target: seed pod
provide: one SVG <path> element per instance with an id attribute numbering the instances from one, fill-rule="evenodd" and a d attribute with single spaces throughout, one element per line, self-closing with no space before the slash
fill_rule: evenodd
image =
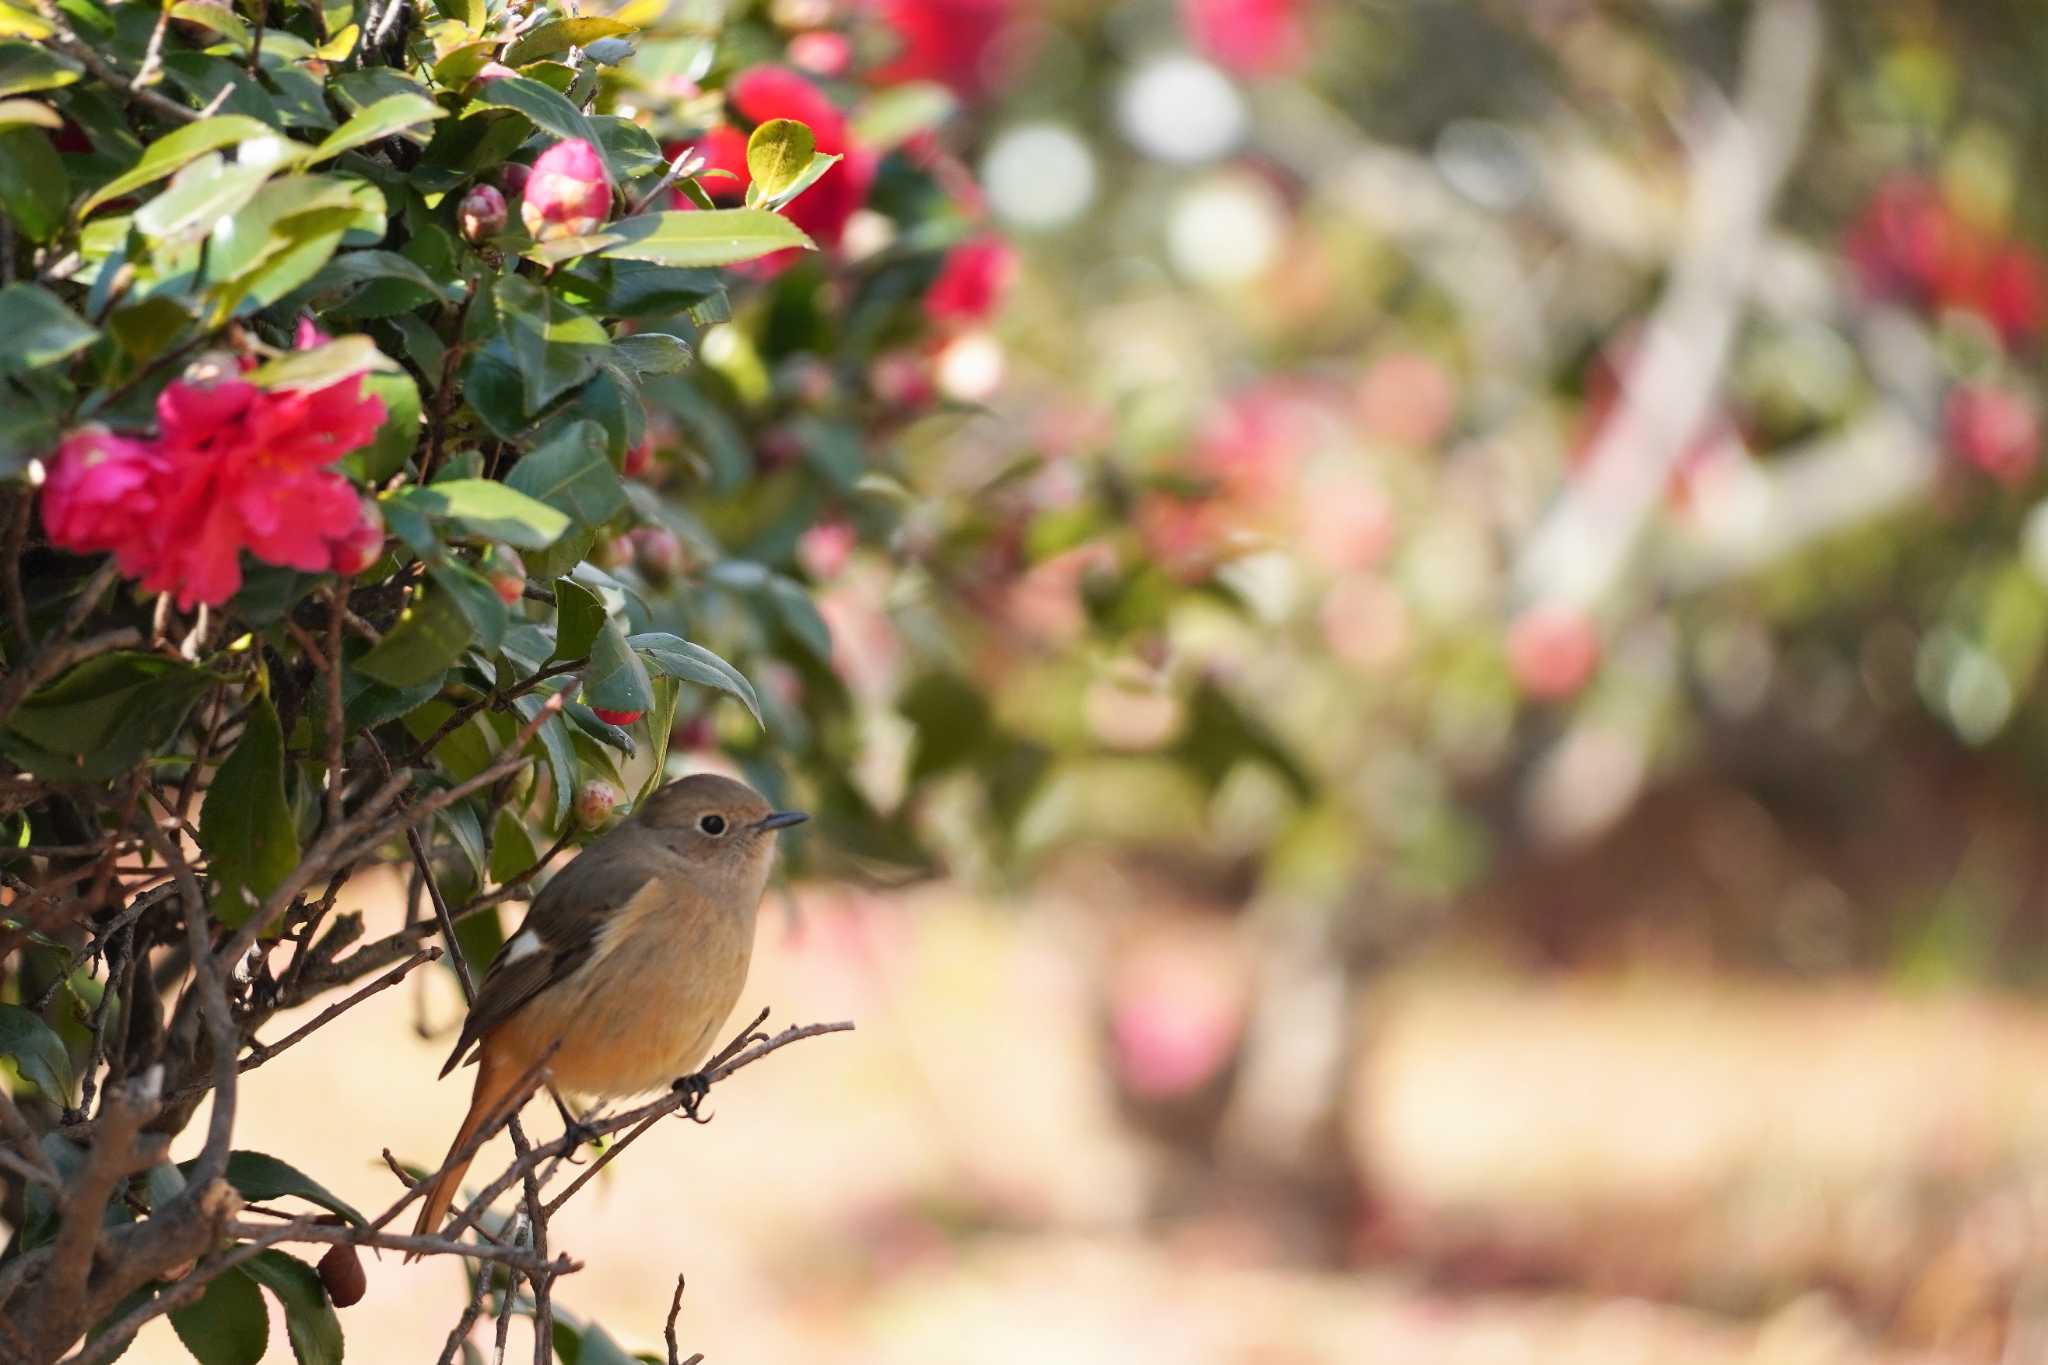
<path id="1" fill-rule="evenodd" d="M 332 1303 L 337 1307 L 346 1308 L 354 1305 L 364 1297 L 367 1286 L 366 1275 L 356 1248 L 352 1245 L 339 1243 L 332 1246 L 318 1262 L 318 1273 Z"/>

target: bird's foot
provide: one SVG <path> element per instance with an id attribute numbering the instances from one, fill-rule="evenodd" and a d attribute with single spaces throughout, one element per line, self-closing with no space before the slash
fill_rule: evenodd
<path id="1" fill-rule="evenodd" d="M 692 1121 L 701 1124 L 710 1122 L 711 1114 L 700 1114 L 699 1107 L 710 1091 L 710 1081 L 701 1073 L 693 1073 L 677 1079 L 672 1084 L 672 1089 L 682 1096 L 681 1109 L 684 1115 Z"/>
<path id="2" fill-rule="evenodd" d="M 602 1135 L 591 1125 L 579 1119 L 567 1118 L 564 1123 L 563 1138 L 568 1142 L 570 1154 L 583 1147 L 595 1145 Z"/>

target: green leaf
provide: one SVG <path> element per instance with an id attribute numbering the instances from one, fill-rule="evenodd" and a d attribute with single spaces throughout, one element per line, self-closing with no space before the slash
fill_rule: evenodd
<path id="1" fill-rule="evenodd" d="M 345 457 L 344 466 L 367 482 L 379 484 L 403 468 L 418 444 L 422 413 L 422 402 L 416 381 L 403 370 L 365 375 L 362 385 L 363 394 L 380 398 L 385 404 L 386 415 L 371 443 Z"/>
<path id="2" fill-rule="evenodd" d="M 252 34 L 248 24 L 226 6 L 209 0 L 179 0 L 171 8 L 171 17 L 196 24 L 228 39 L 245 54 L 251 46 Z"/>
<path id="3" fill-rule="evenodd" d="M 80 69 L 74 61 L 45 47 L 25 42 L 0 42 L 0 97 L 24 94 L 63 87 L 80 79 Z"/>
<path id="4" fill-rule="evenodd" d="M 607 619 L 599 629 L 591 645 L 590 664 L 584 675 L 583 699 L 591 708 L 618 711 L 645 712 L 653 705 L 652 685 L 645 666 L 615 621 Z"/>
<path id="5" fill-rule="evenodd" d="M 541 549 L 553 544 L 570 525 L 569 516 L 503 483 L 482 479 L 457 479 L 410 491 L 408 500 L 431 514 L 456 520 L 467 533 L 524 549 Z"/>
<path id="6" fill-rule="evenodd" d="M 807 125 L 794 119 L 778 118 L 761 123 L 749 137 L 745 151 L 750 182 L 747 192 L 748 205 L 754 206 L 764 199 L 775 199 L 791 187 L 808 169 L 816 150 L 815 137 Z"/>
<path id="7" fill-rule="evenodd" d="M 487 652 L 494 652 L 502 640 L 510 619 L 510 608 L 481 574 L 462 563 L 445 560 L 431 565 L 428 572 L 437 586 L 453 599 L 470 626 L 473 645 Z"/>
<path id="8" fill-rule="evenodd" d="M 66 172 L 46 133 L 36 128 L 17 126 L 0 132 L 0 206 L 22 232 L 34 241 L 48 241 L 64 226 L 69 189 Z"/>
<path id="9" fill-rule="evenodd" d="M 538 860 L 539 852 L 525 824 L 512 809 L 499 810 L 494 826 L 487 872 L 493 881 L 501 884 L 527 871 Z"/>
<path id="10" fill-rule="evenodd" d="M 540 745 L 548 765 L 553 793 L 552 828 L 558 832 L 568 815 L 576 786 L 576 769 L 573 748 L 563 721 L 557 716 L 551 718 L 540 727 L 532 743 Z M 531 693 L 513 700 L 523 722 L 530 722 L 537 715 L 549 694 Z"/>
<path id="11" fill-rule="evenodd" d="M 239 927 L 297 865 L 299 853 L 296 829 L 285 794 L 283 739 L 278 718 L 267 696 L 259 696 L 248 710 L 243 737 L 210 783 L 200 817 L 199 841 L 210 857 L 212 872 L 220 890 L 214 902 L 216 918 L 230 927 Z"/>
<path id="12" fill-rule="evenodd" d="M 133 225 L 146 237 L 161 242 L 196 239 L 210 232 L 221 219 L 233 216 L 251 200 L 275 167 L 264 165 L 229 164 L 216 152 L 209 152 L 189 162 L 173 176 L 168 187 L 136 212 Z"/>
<path id="13" fill-rule="evenodd" d="M 817 153 L 810 161 L 778 194 L 755 196 L 754 187 L 751 183 L 748 192 L 748 205 L 778 211 L 816 182 L 844 157 L 839 154 Z"/>
<path id="14" fill-rule="evenodd" d="M 248 1276 L 270 1291 L 283 1306 L 290 1343 L 298 1365 L 343 1365 L 343 1335 L 338 1319 L 313 1267 L 272 1248 L 243 1263 Z"/>
<path id="15" fill-rule="evenodd" d="M 801 229 L 780 215 L 752 207 L 708 210 L 679 210 L 655 214 L 642 214 L 622 220 L 594 235 L 548 242 L 527 253 L 529 258 L 548 265 L 592 253 L 610 259 L 641 261 L 679 267 L 710 267 L 740 263 L 789 248 L 815 249 L 814 243 Z"/>
<path id="16" fill-rule="evenodd" d="M 145 364 L 164 354 L 176 343 L 193 321 L 192 316 L 178 298 L 166 293 L 159 293 L 130 306 L 117 308 L 108 316 L 108 330 L 122 350 L 138 364 Z"/>
<path id="17" fill-rule="evenodd" d="M 849 129 L 849 141 L 880 153 L 891 150 L 919 134 L 936 128 L 950 118 L 958 107 L 958 100 L 944 85 L 926 81 L 889 86 L 870 97 L 853 116 Z"/>
<path id="18" fill-rule="evenodd" d="M 0 1055 L 13 1056 L 20 1074 L 59 1107 L 69 1107 L 73 1099 L 74 1076 L 70 1054 L 61 1037 L 38 1015 L 18 1005 L 0 1004 Z"/>
<path id="19" fill-rule="evenodd" d="M 655 671 L 663 675 L 726 692 L 741 701 L 759 723 L 764 724 L 756 691 L 746 677 L 730 664 L 708 649 L 669 633 L 651 632 L 631 636 L 626 643 Z"/>
<path id="20" fill-rule="evenodd" d="M 93 192 L 82 202 L 79 212 L 81 219 L 103 204 L 170 175 L 205 153 L 251 139 L 276 136 L 274 129 L 256 119 L 238 115 L 221 115 L 185 125 L 148 144 L 139 163 Z"/>
<path id="21" fill-rule="evenodd" d="M 158 656 L 139 653 L 112 653 L 84 662 L 32 695 L 17 708 L 0 734 L 0 752 L 47 780 L 97 782 L 123 773 L 164 744 L 199 695 L 214 680 L 211 674 Z"/>
<path id="22" fill-rule="evenodd" d="M 451 300 L 461 297 L 460 282 L 440 285 L 417 263 L 395 252 L 372 249 L 350 251 L 336 258 L 320 270 L 305 287 L 308 292 L 316 295 L 356 288 L 379 281 L 394 280 L 416 286 L 437 298 Z"/>
<path id="23" fill-rule="evenodd" d="M 539 82 L 523 76 L 513 76 L 489 82 L 477 95 L 472 103 L 514 109 L 540 128 L 563 139 L 581 139 L 591 143 L 604 163 L 608 180 L 616 186 L 620 178 L 594 129 L 578 107 L 560 93 Z"/>
<path id="24" fill-rule="evenodd" d="M 438 679 L 459 660 L 471 641 L 471 628 L 465 615 L 444 591 L 416 596 L 395 627 L 356 664 L 367 676 L 396 688 L 408 688 Z"/>
<path id="25" fill-rule="evenodd" d="M 590 654 L 593 642 L 606 619 L 606 608 L 595 592 L 570 578 L 562 577 L 555 580 L 557 612 L 556 643 L 549 662 L 577 659 Z"/>
<path id="26" fill-rule="evenodd" d="M 596 422 L 581 420 L 569 423 L 552 439 L 520 459 L 504 481 L 508 486 L 550 505 L 587 527 L 601 524 L 622 510 L 627 503 L 617 473 L 605 455 L 605 433 Z"/>
<path id="27" fill-rule="evenodd" d="M 630 34 L 637 31 L 634 26 L 614 19 L 591 16 L 558 20 L 540 25 L 520 37 L 505 52 L 501 60 L 508 66 L 517 67 L 556 56 L 574 47 L 581 47 L 600 39 Z"/>
<path id="28" fill-rule="evenodd" d="M 652 679 L 655 702 L 647 718 L 648 730 L 653 747 L 648 774 L 634 801 L 636 806 L 666 781 L 666 765 L 681 688 L 674 677 L 658 676 Z"/>
<path id="29" fill-rule="evenodd" d="M 0 370 L 19 371 L 36 369 L 61 361 L 91 344 L 99 334 L 61 302 L 55 295 L 40 286 L 22 283 L 0 288 Z"/>
<path id="30" fill-rule="evenodd" d="M 830 630 L 801 584 L 784 576 L 776 575 L 767 584 L 768 594 L 785 626 L 820 662 L 830 664 L 832 652 Z"/>
<path id="31" fill-rule="evenodd" d="M 198 1301 L 170 1312 L 169 1316 L 175 1333 L 199 1365 L 258 1365 L 268 1345 L 268 1315 L 257 1283 L 237 1267 L 210 1280 Z"/>
<path id="32" fill-rule="evenodd" d="M 308 158 L 314 162 L 324 161 L 349 150 L 447 116 L 447 112 L 425 95 L 407 92 L 388 95 L 361 109 L 314 148 Z M 423 135 L 413 139 L 423 146 L 427 140 Z"/>
<path id="33" fill-rule="evenodd" d="M 500 339 L 521 379 L 525 410 L 530 415 L 538 412 L 563 391 L 585 382 L 595 373 L 611 348 L 603 325 L 530 279 L 509 275 L 496 283 L 493 299 L 504 331 Z"/>
<path id="34" fill-rule="evenodd" d="M 54 131 L 63 128 L 64 118 L 48 105 L 34 100 L 6 98 L 0 98 L 0 128 L 19 126 L 34 126 Z"/>
<path id="35" fill-rule="evenodd" d="M 291 351 L 258 367 L 246 376 L 247 382 L 269 389 L 294 390 L 321 389 L 356 374 L 397 371 L 400 367 L 397 362 L 384 355 L 370 337 L 361 334 L 341 337 L 308 349 Z"/>
<path id="36" fill-rule="evenodd" d="M 498 43 L 491 41 L 480 41 L 462 45 L 450 51 L 436 62 L 432 69 L 433 81 L 444 88 L 458 90 L 469 83 L 485 65 L 495 59 Z"/>
<path id="37" fill-rule="evenodd" d="M 688 368 L 692 359 L 690 350 L 681 339 L 664 333 L 641 333 L 620 338 L 613 345 L 614 352 L 640 376 L 679 373 Z"/>
<path id="38" fill-rule="evenodd" d="M 299 1197 L 341 1216 L 358 1226 L 367 1226 L 367 1219 L 359 1210 L 289 1163 L 268 1154 L 251 1150 L 237 1150 L 230 1153 L 225 1179 L 246 1200 L 259 1202 L 284 1197 Z M 178 1168 L 188 1175 L 195 1162 L 187 1161 Z"/>

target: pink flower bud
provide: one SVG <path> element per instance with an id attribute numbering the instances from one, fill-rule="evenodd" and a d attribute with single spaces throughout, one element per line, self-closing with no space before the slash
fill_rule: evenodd
<path id="1" fill-rule="evenodd" d="M 557 143 L 537 158 L 524 191 L 520 214 L 530 234 L 538 242 L 587 235 L 601 227 L 609 215 L 612 197 L 600 157 L 588 140 L 572 139 Z"/>
<path id="2" fill-rule="evenodd" d="M 479 184 L 472 187 L 461 199 L 457 212 L 458 223 L 463 237 L 472 242 L 479 242 L 496 235 L 504 228 L 508 218 L 508 207 L 503 194 L 496 188 L 487 184 Z"/>
<path id="3" fill-rule="evenodd" d="M 645 475 L 652 466 L 655 446 L 654 437 L 650 432 L 627 450 L 623 462 L 622 473 L 629 478 L 639 478 Z"/>
<path id="4" fill-rule="evenodd" d="M 799 33 L 790 40 L 786 51 L 791 64 L 812 74 L 830 79 L 842 76 L 850 69 L 852 58 L 852 44 L 845 35 L 824 30 Z"/>
<path id="5" fill-rule="evenodd" d="M 1976 382 L 1956 385 L 1945 399 L 1943 421 L 1947 442 L 1959 456 L 2010 488 L 2024 482 L 2040 458 L 2041 422 L 2038 404 L 2024 393 L 1994 383 Z"/>
<path id="6" fill-rule="evenodd" d="M 624 794 L 613 783 L 600 779 L 592 779 L 581 784 L 576 793 L 573 805 L 575 817 L 579 826 L 586 830 L 596 830 L 609 823 Z"/>
<path id="7" fill-rule="evenodd" d="M 385 522 L 378 503 L 374 499 L 364 498 L 361 503 L 361 519 L 354 528 L 332 544 L 333 571 L 343 576 L 354 576 L 371 567 L 382 555 L 386 537 Z"/>
<path id="8" fill-rule="evenodd" d="M 495 181 L 505 194 L 517 196 L 523 194 L 532 174 L 532 168 L 524 163 L 509 162 L 498 168 L 494 176 Z"/>
<path id="9" fill-rule="evenodd" d="M 657 586 L 667 583 L 682 569 L 684 560 L 682 543 L 675 533 L 662 526 L 641 526 L 629 533 L 635 552 L 635 563 L 644 577 Z"/>
<path id="10" fill-rule="evenodd" d="M 484 561 L 483 570 L 495 593 L 508 605 L 514 605 L 522 599 L 526 584 L 526 568 L 518 554 L 505 546 L 495 546 Z"/>

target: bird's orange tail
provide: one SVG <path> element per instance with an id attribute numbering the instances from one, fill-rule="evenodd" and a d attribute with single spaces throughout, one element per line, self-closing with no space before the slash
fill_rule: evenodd
<path id="1" fill-rule="evenodd" d="M 517 1074 L 497 1064 L 491 1049 L 485 1048 L 480 1055 L 478 1073 L 469 1110 L 450 1145 L 449 1156 L 454 1157 L 487 1125 L 500 1117 L 511 1088 L 519 1078 Z M 414 1231 L 415 1235 L 426 1236 L 436 1232 L 449 1210 L 471 1160 L 466 1157 L 440 1172 L 427 1188 Z M 408 1253 L 407 1262 L 417 1258 L 420 1253 Z"/>

